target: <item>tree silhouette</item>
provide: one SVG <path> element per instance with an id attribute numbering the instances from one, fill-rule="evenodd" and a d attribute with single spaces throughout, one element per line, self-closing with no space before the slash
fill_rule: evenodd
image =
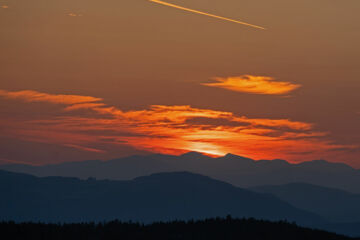
<path id="1" fill-rule="evenodd" d="M 164 222 L 158 222 L 147 225 L 136 223 L 115 221 L 95 223 L 53 224 L 35 223 L 26 223 L 4 222 L 0 223 L 0 231 L 2 236 L 8 236 L 7 239 L 18 240 L 22 239 L 35 240 L 113 240 L 140 240 L 144 239 L 171 240 L 236 240 L 242 239 L 261 240 L 320 240 L 345 240 L 351 238 L 324 231 L 317 230 L 300 227 L 293 223 L 289 223 L 285 221 L 273 222 L 251 219 L 234 219 L 229 215 L 225 218 L 215 218 L 198 221 L 191 220 L 186 222 L 182 221 Z"/>

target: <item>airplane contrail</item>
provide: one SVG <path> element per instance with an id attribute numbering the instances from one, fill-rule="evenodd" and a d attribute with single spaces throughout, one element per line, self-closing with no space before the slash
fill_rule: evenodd
<path id="1" fill-rule="evenodd" d="M 212 14 L 188 8 L 173 4 L 169 3 L 159 0 L 148 0 L 151 2 L 157 3 L 163 5 L 175 8 L 186 11 L 190 12 L 207 16 L 219 19 L 236 23 L 259 29 L 266 30 L 264 27 L 259 26 L 255 25 L 245 22 L 239 21 L 232 19 L 224 17 L 219 16 Z"/>

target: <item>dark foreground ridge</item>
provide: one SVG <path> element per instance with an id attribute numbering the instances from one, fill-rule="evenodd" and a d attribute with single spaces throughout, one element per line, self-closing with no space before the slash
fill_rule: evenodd
<path id="1" fill-rule="evenodd" d="M 145 239 L 170 240 L 174 239 L 179 240 L 186 240 L 190 239 L 203 240 L 216 240 L 248 239 L 255 240 L 290 240 L 337 240 L 356 239 L 323 231 L 300 227 L 296 225 L 285 222 L 276 222 L 262 221 L 251 219 L 234 219 L 229 217 L 223 218 L 210 219 L 199 221 L 176 221 L 165 223 L 156 223 L 145 225 L 134 223 L 127 223 L 116 221 L 96 224 L 92 223 L 72 224 L 66 224 L 62 225 L 58 224 L 24 223 L 17 224 L 13 222 L 6 222 L 0 223 L 0 231 L 3 236 L 8 236 L 14 240 L 21 239 L 36 240 L 53 240 L 57 239 L 76 240 L 106 240 L 119 239 L 124 240 L 128 239 L 135 240 Z"/>

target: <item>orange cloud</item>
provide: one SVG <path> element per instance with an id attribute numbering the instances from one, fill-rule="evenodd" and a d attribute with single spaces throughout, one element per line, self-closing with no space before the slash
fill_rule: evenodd
<path id="1" fill-rule="evenodd" d="M 298 84 L 293 84 L 289 82 L 285 82 L 275 81 L 275 79 L 271 77 L 246 75 L 241 76 L 224 78 L 214 78 L 218 82 L 210 83 L 203 83 L 202 85 L 213 87 L 217 87 L 226 89 L 234 91 L 249 93 L 256 94 L 277 95 L 281 95 L 288 94 L 302 86 Z"/>
<path id="2" fill-rule="evenodd" d="M 93 103 L 89 102 L 91 103 L 80 103 L 74 104 L 70 106 L 68 106 L 64 109 L 67 111 L 72 111 L 82 109 L 94 109 L 99 107 L 103 107 L 106 105 L 103 103 Z"/>
<path id="3" fill-rule="evenodd" d="M 80 14 L 79 14 L 71 12 L 72 13 L 67 13 L 67 16 L 74 17 L 81 17 L 84 15 Z"/>
<path id="4" fill-rule="evenodd" d="M 35 91 L 30 90 L 18 91 L 10 91 L 0 90 L 0 96 L 10 99 L 16 99 L 23 100 L 29 102 L 46 102 L 56 104 L 64 104 L 68 105 L 77 104 L 97 102 L 102 101 L 102 99 L 88 96 L 70 95 L 58 95 L 54 94 L 42 93 Z"/>
<path id="5" fill-rule="evenodd" d="M 54 104 L 65 104 L 66 116 L 54 117 L 49 116 L 42 119 L 24 121 L 8 120 L 0 120 L 4 129 L 3 134 L 29 141 L 52 143 L 105 155 L 107 151 L 102 150 L 102 146 L 108 149 L 115 148 L 119 145 L 128 145 L 141 150 L 164 153 L 179 154 L 190 151 L 195 151 L 213 155 L 223 155 L 229 152 L 257 159 L 285 158 L 290 160 L 301 159 L 306 160 L 333 155 L 334 151 L 345 151 L 357 148 L 357 146 L 335 144 L 328 139 L 327 133 L 314 130 L 314 126 L 308 123 L 283 119 L 251 118 L 237 115 L 231 112 L 220 111 L 208 109 L 194 108 L 190 106 L 174 106 L 154 105 L 147 109 L 134 111 L 123 111 L 115 107 L 102 103 L 100 98 L 72 95 L 54 95 L 32 91 L 8 92 L 0 91 L 0 96 L 12 99 L 21 99 L 27 102 L 42 101 Z M 90 117 L 80 110 L 85 110 L 93 113 Z"/>
<path id="6" fill-rule="evenodd" d="M 8 9 L 10 7 L 6 5 L 2 5 L 1 8 L 4 9 Z"/>

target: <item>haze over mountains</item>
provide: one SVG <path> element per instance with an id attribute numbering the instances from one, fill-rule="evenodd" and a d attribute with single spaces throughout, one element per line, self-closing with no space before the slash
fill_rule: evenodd
<path id="1" fill-rule="evenodd" d="M 297 201 L 291 198 L 292 191 L 284 191 L 283 196 L 269 187 L 260 187 L 254 191 L 238 188 L 230 184 L 199 175 L 186 172 L 160 173 L 137 178 L 129 181 L 99 180 L 92 179 L 82 180 L 76 178 L 56 177 L 45 177 L 41 178 L 26 174 L 16 173 L 0 170 L 0 221 L 14 221 L 49 222 L 53 223 L 64 222 L 68 223 L 109 221 L 115 219 L 123 221 L 139 221 L 145 223 L 150 223 L 158 221 L 201 219 L 231 215 L 238 218 L 242 217 L 269 220 L 286 220 L 308 227 L 322 229 L 350 236 L 360 236 L 360 223 L 355 221 L 351 214 L 346 218 L 354 221 L 344 222 L 332 217 L 332 213 L 343 210 L 332 201 L 331 207 L 335 207 L 329 213 L 324 212 L 329 205 L 317 209 L 318 200 L 326 197 L 322 192 L 313 198 L 310 191 L 300 191 L 304 196 Z M 343 196 L 334 194 L 334 198 L 337 203 L 346 203 L 337 200 Z M 315 205 L 310 207 L 305 204 L 314 200 Z M 331 193 L 337 190 L 326 190 Z M 321 187 L 311 186 L 315 188 L 323 189 Z M 267 193 L 259 193 L 255 191 L 262 191 Z M 345 210 L 343 214 L 350 214 Z M 349 210 L 354 206 L 348 206 Z M 296 190 L 300 188 L 295 185 Z"/>
<path id="2" fill-rule="evenodd" d="M 326 222 L 325 220 L 315 214 L 306 211 L 300 210 L 281 200 L 268 194 L 257 193 L 235 187 L 229 184 L 203 176 L 184 172 L 155 174 L 150 176 L 140 177 L 130 181 L 88 180 L 81 180 L 74 178 L 53 177 L 39 178 L 30 175 L 0 171 L 0 220 L 59 222 L 107 221 L 116 219 L 124 221 L 132 220 L 148 223 L 155 221 L 202 219 L 210 217 L 224 217 L 229 214 L 235 217 L 253 217 L 258 219 L 281 220 L 285 219 L 309 226 Z"/>
<path id="3" fill-rule="evenodd" d="M 178 156 L 156 154 L 147 156 L 133 156 L 107 161 L 100 161 L 96 160 L 90 161 L 64 163 L 60 164 L 39 166 L 25 165 L 20 164 L 0 165 L 0 169 L 16 172 L 32 174 L 38 176 L 52 176 L 75 177 L 85 179 L 92 177 L 99 179 L 124 180 L 130 180 L 137 177 L 162 172 L 167 172 L 186 171 L 200 174 L 230 183 L 236 186 L 246 188 L 265 185 L 278 185 L 299 182 L 340 189 L 355 193 L 360 193 L 360 185 L 355 183 L 360 183 L 360 171 L 342 163 L 332 163 L 322 160 L 313 161 L 296 164 L 292 164 L 283 160 L 267 160 L 257 161 L 239 156 L 228 154 L 224 157 L 212 158 L 195 152 L 191 152 L 186 154 Z"/>
<path id="4" fill-rule="evenodd" d="M 278 185 L 273 185 L 261 186 L 250 188 L 253 191 L 271 194 L 285 201 L 298 208 L 313 212 L 319 215 L 323 216 L 332 221 L 341 222 L 360 222 L 360 194 L 354 194 L 340 190 L 331 188 L 327 188 L 309 184 L 301 183 L 290 183 L 292 184 Z"/>

